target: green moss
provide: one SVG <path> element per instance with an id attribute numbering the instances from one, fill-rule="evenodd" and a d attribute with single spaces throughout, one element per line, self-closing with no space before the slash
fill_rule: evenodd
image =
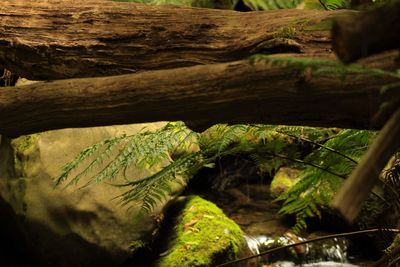
<path id="1" fill-rule="evenodd" d="M 141 240 L 136 240 L 131 242 L 129 247 L 132 253 L 133 252 L 137 250 L 146 246 L 146 243 Z"/>
<path id="2" fill-rule="evenodd" d="M 242 245 L 244 245 L 244 240 L 243 233 L 237 224 L 227 217 L 216 205 L 197 196 L 190 196 L 185 199 L 184 207 L 176 219 L 178 223 L 174 229 L 175 233 L 174 239 L 168 244 L 169 249 L 169 253 L 158 261 L 156 266 L 161 267 L 179 266 L 181 267 L 192 266 L 201 267 L 211 266 L 224 260 L 230 260 L 235 258 L 238 254 Z"/>
<path id="3" fill-rule="evenodd" d="M 27 203 L 25 202 L 26 184 L 25 175 L 26 177 L 25 170 L 27 161 L 25 151 L 31 148 L 34 148 L 37 140 L 40 134 L 32 134 L 18 137 L 10 140 L 9 145 L 11 146 L 10 151 L 12 151 L 13 162 L 9 162 L 10 166 L 13 166 L 12 177 L 7 182 L 11 184 L 13 189 L 9 199 L 10 202 L 16 212 L 23 215 L 26 213 L 27 207 Z"/>
<path id="4" fill-rule="evenodd" d="M 27 135 L 21 136 L 12 140 L 11 143 L 14 148 L 14 150 L 18 152 L 22 152 L 28 149 L 35 143 L 39 136 L 39 134 L 30 134 L 32 135 Z"/>
<path id="5" fill-rule="evenodd" d="M 292 39 L 296 36 L 297 32 L 297 31 L 296 27 L 292 26 L 285 26 L 281 28 L 275 33 L 273 35 L 274 38 L 285 38 Z"/>
<path id="6" fill-rule="evenodd" d="M 274 38 L 278 38 L 293 39 L 302 31 L 304 30 L 304 28 L 311 22 L 307 19 L 300 19 L 289 23 L 289 24 L 278 29 L 273 35 Z"/>
<path id="7" fill-rule="evenodd" d="M 22 175 L 23 171 L 23 168 L 21 159 L 24 152 L 25 151 L 32 147 L 36 142 L 39 136 L 39 134 L 33 134 L 29 135 L 26 135 L 18 137 L 19 138 L 12 139 L 11 144 L 13 148 L 14 152 L 14 168 L 17 175 Z"/>
<path id="8" fill-rule="evenodd" d="M 288 190 L 295 184 L 300 180 L 299 174 L 300 172 L 299 170 L 285 167 L 281 167 L 275 175 L 271 183 L 270 188 L 271 195 L 276 198 L 277 197 Z"/>

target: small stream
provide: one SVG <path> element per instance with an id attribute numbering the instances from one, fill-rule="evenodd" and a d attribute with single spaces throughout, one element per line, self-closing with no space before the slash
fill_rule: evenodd
<path id="1" fill-rule="evenodd" d="M 255 255 L 268 250 L 308 240 L 306 238 L 295 235 L 291 230 L 291 222 L 278 214 L 280 205 L 272 200 L 266 187 L 262 191 L 260 186 L 247 185 L 245 187 L 248 199 L 250 200 L 246 201 L 241 200 L 237 189 L 230 189 L 229 194 L 235 196 L 239 196 L 237 201 L 232 201 L 232 199 L 217 198 L 209 197 L 216 203 L 239 225 L 246 234 L 245 238 L 251 254 Z M 371 262 L 369 259 L 361 260 L 359 255 L 354 255 L 355 244 L 348 239 L 343 237 L 317 241 L 302 245 L 296 246 L 258 257 L 250 263 L 246 263 L 238 266 L 265 267 L 292 267 L 296 266 L 307 267 L 348 267 L 367 266 Z M 312 239 L 331 234 L 333 234 L 325 226 L 324 230 L 316 228 L 306 235 L 308 239 Z M 331 229 L 335 232 L 339 232 L 341 230 L 335 229 Z M 336 221 L 331 223 L 337 225 Z"/>
<path id="2" fill-rule="evenodd" d="M 241 161 L 235 158 L 220 162 L 220 170 L 208 170 L 208 173 L 202 173 L 197 180 L 192 180 L 195 193 L 216 204 L 234 221 L 238 224 L 245 233 L 248 249 L 244 256 L 255 255 L 268 250 L 336 233 L 354 231 L 348 227 L 340 219 L 333 216 L 316 221 L 303 233 L 307 238 L 294 235 L 291 229 L 294 223 L 293 219 L 279 214 L 281 204 L 276 202 L 270 191 L 269 182 L 260 176 L 253 164 L 245 159 Z M 349 239 L 341 237 L 316 241 L 280 250 L 276 252 L 241 262 L 238 266 L 243 267 L 293 267 L 297 266 L 306 267 L 362 267 L 367 266 L 377 259 L 378 253 L 370 240 L 358 238 Z M 230 184 L 226 185 L 227 180 Z"/>
<path id="3" fill-rule="evenodd" d="M 332 238 L 334 239 L 320 241 L 296 246 L 268 255 L 260 256 L 257 260 L 256 266 L 281 267 L 292 267 L 296 266 L 309 267 L 315 267 L 319 266 L 324 267 L 352 267 L 361 266 L 349 263 L 348 253 L 347 250 L 349 243 L 349 241 L 343 238 Z M 290 233 L 284 234 L 284 236 L 273 238 L 264 235 L 252 236 L 245 236 L 247 244 L 250 250 L 254 255 L 273 248 L 292 244 L 308 240 Z"/>
<path id="4" fill-rule="evenodd" d="M 292 262 L 282 261 L 281 262 L 277 262 L 273 264 L 266 266 L 281 267 L 295 267 L 299 266 L 304 267 L 357 267 L 360 265 L 355 265 L 348 263 L 341 263 L 329 261 L 313 263 L 308 263 L 300 265 L 297 265 Z"/>

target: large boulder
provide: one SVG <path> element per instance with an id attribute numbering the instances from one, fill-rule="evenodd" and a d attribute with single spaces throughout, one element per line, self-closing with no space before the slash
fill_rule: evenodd
<path id="1" fill-rule="evenodd" d="M 139 208 L 134 206 L 128 209 L 111 200 L 121 194 L 123 189 L 104 183 L 82 188 L 72 186 L 65 189 L 61 187 L 54 188 L 54 179 L 59 175 L 61 166 L 73 159 L 75 155 L 83 149 L 106 138 L 124 134 L 128 135 L 137 132 L 146 125 L 141 124 L 134 125 L 60 130 L 20 137 L 7 143 L 3 137 L 0 154 L 0 194 L 21 218 L 25 233 L 32 242 L 41 259 L 41 266 L 75 266 L 116 266 L 127 258 L 130 253 L 131 245 L 146 242 L 151 239 L 159 223 L 159 219 L 167 200 L 155 208 L 153 213 L 136 220 Z M 163 125 L 161 122 L 156 124 L 146 124 L 147 129 L 156 129 Z M 132 169 L 129 174 L 139 177 L 141 173 Z M 122 181 L 114 180 L 116 184 Z"/>

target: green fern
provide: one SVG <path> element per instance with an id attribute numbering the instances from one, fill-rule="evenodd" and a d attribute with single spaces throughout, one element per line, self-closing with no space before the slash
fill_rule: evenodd
<path id="1" fill-rule="evenodd" d="M 122 185 L 119 186 L 124 187 L 129 187 L 130 189 L 121 195 L 121 202 L 123 206 L 135 202 L 142 202 L 140 210 L 149 213 L 155 208 L 156 204 L 161 202 L 166 199 L 168 195 L 172 193 L 173 183 L 177 183 L 181 185 L 185 185 L 188 179 L 193 175 L 209 161 L 203 160 L 203 156 L 201 152 L 196 152 L 184 156 L 173 163 L 165 167 L 160 171 L 150 176 L 143 179 Z"/>
<path id="2" fill-rule="evenodd" d="M 133 203 L 140 203 L 141 211 L 147 213 L 152 211 L 158 203 L 166 199 L 178 184 L 184 186 L 191 177 L 202 168 L 209 166 L 221 157 L 240 154 L 247 155 L 254 160 L 261 170 L 272 173 L 284 165 L 296 165 L 303 166 L 302 180 L 278 199 L 285 201 L 281 212 L 287 214 L 297 214 L 297 223 L 295 228 L 300 229 L 304 226 L 304 218 L 312 216 L 320 216 L 320 209 L 327 206 L 341 183 L 342 178 L 350 172 L 358 159 L 365 150 L 372 134 L 366 131 L 345 130 L 337 134 L 337 129 L 327 129 L 306 127 L 288 126 L 253 125 L 235 125 L 231 126 L 224 124 L 214 126 L 200 134 L 191 131 L 181 122 L 167 124 L 164 128 L 152 132 L 143 130 L 137 134 L 107 139 L 84 150 L 73 160 L 64 166 L 56 184 L 65 183 L 71 175 L 72 177 L 66 186 L 79 183 L 81 179 L 85 178 L 84 187 L 90 184 L 111 180 L 122 174 L 126 182 L 117 185 L 125 191 L 119 197 L 121 205 L 129 205 Z M 153 174 L 138 180 L 130 179 L 127 169 L 131 165 L 145 170 L 153 169 Z M 313 144 L 318 144 L 318 149 L 301 160 L 298 148 L 299 142 L 309 142 Z M 101 170 L 93 174 L 93 167 L 103 164 Z M 187 150 L 187 146 L 193 146 L 198 148 L 193 150 Z M 82 171 L 77 171 L 81 164 L 85 166 Z"/>
<path id="3" fill-rule="evenodd" d="M 344 8 L 348 8 L 350 3 L 350 1 L 348 0 L 319 0 L 319 2 L 323 5 L 326 10 L 334 10 Z"/>
<path id="4" fill-rule="evenodd" d="M 67 180 L 67 179 L 79 165 L 83 163 L 96 153 L 98 154 L 84 169 L 73 177 L 67 185 L 76 184 L 84 177 L 87 177 L 92 171 L 94 166 L 98 166 L 101 164 L 105 164 L 101 171 L 91 176 L 86 181 L 85 187 L 94 182 L 101 182 L 105 180 L 111 180 L 115 178 L 124 171 L 131 165 L 137 166 L 143 169 L 151 169 L 155 167 L 159 167 L 160 162 L 171 162 L 170 154 L 176 150 L 195 133 L 190 130 L 181 122 L 169 123 L 164 127 L 154 132 L 144 130 L 138 133 L 133 135 L 111 138 L 100 142 L 84 150 L 76 156 L 73 160 L 62 167 L 60 176 L 56 180 L 56 185 L 59 185 Z M 120 150 L 115 154 L 116 148 Z"/>
<path id="5" fill-rule="evenodd" d="M 288 191 L 281 195 L 278 200 L 283 201 L 283 207 L 279 212 L 283 214 L 295 214 L 297 220 L 293 230 L 299 231 L 305 227 L 305 219 L 308 217 L 320 217 L 320 210 L 329 207 L 334 193 L 338 190 L 342 183 L 344 177 L 348 175 L 354 168 L 359 159 L 366 150 L 370 141 L 375 135 L 374 133 L 369 131 L 349 130 L 344 130 L 337 135 L 326 142 L 323 146 L 338 152 L 336 153 L 322 147 L 316 150 L 306 157 L 303 161 L 318 165 L 319 169 L 309 165 L 301 172 L 301 180 L 297 183 Z M 325 171 L 326 170 L 334 170 L 338 175 Z"/>
<path id="6" fill-rule="evenodd" d="M 299 4 L 303 2 L 303 0 L 243 0 L 244 4 L 253 10 L 272 10 L 279 9 L 296 8 Z"/>
<path id="7" fill-rule="evenodd" d="M 62 168 L 61 173 L 56 182 L 56 186 L 66 182 L 71 175 L 71 178 L 66 186 L 80 183 L 84 177 L 83 187 L 91 184 L 112 180 L 123 174 L 126 182 L 117 186 L 129 189 L 121 195 L 121 202 L 124 206 L 132 202 L 142 202 L 141 209 L 146 212 L 151 211 L 156 203 L 166 198 L 173 188 L 174 183 L 185 184 L 189 178 L 202 168 L 208 166 L 220 157 L 241 153 L 250 155 L 254 155 L 261 152 L 260 147 L 273 153 L 282 153 L 286 148 L 286 154 L 290 153 L 288 148 L 292 146 L 293 138 L 275 131 L 272 126 L 252 125 L 216 125 L 201 134 L 194 133 L 182 123 L 168 123 L 165 127 L 153 132 L 142 131 L 134 135 L 111 138 L 96 144 L 84 150 Z M 133 180 L 127 176 L 127 170 L 130 165 L 144 170 L 153 169 L 154 174 L 139 180 Z M 196 146 L 201 150 L 184 153 L 177 153 L 178 150 L 186 150 L 187 146 Z M 97 173 L 93 173 L 94 166 L 103 166 Z M 80 166 L 85 166 L 82 171 L 77 171 Z M 175 153 L 175 160 L 171 158 Z M 165 164 L 164 168 L 159 164 Z"/>
<path id="8" fill-rule="evenodd" d="M 387 71 L 380 69 L 370 68 L 357 64 L 344 65 L 337 61 L 324 59 L 312 58 L 301 58 L 283 57 L 268 55 L 256 54 L 258 55 L 253 55 L 250 59 L 250 63 L 254 64 L 258 62 L 264 62 L 273 66 L 282 67 L 287 67 L 299 71 L 311 70 L 312 74 L 316 76 L 323 74 L 329 74 L 336 75 L 340 77 L 344 80 L 348 74 L 353 74 L 366 75 L 382 77 L 390 77 L 400 79 L 400 73 L 398 72 Z"/>
<path id="9" fill-rule="evenodd" d="M 333 10 L 341 8 L 347 8 L 349 5 L 348 0 L 244 0 L 245 5 L 249 7 L 250 9 L 255 10 L 268 10 L 298 8 L 301 4 L 305 3 L 305 5 L 309 10 L 309 8 L 314 9 L 318 9 Z"/>
<path id="10" fill-rule="evenodd" d="M 120 136 L 122 137 L 117 137 L 104 140 L 85 149 L 78 154 L 73 160 L 62 167 L 60 176 L 56 179 L 56 186 L 57 186 L 64 182 L 68 177 L 70 173 L 78 167 L 82 162 L 90 157 L 95 153 L 99 151 L 102 147 L 106 147 L 103 152 L 99 154 L 99 156 L 81 172 L 77 175 L 76 175 L 75 179 L 71 181 L 68 185 L 79 180 L 81 176 L 86 175 L 92 168 L 95 164 L 102 162 L 103 158 L 110 153 L 111 153 L 110 148 L 112 148 L 115 144 L 119 142 L 125 138 L 125 136 Z"/>
<path id="11" fill-rule="evenodd" d="M 285 9 L 296 8 L 304 2 L 314 2 L 311 4 L 305 4 L 313 9 L 320 9 L 331 10 L 348 7 L 348 0 L 243 0 L 244 4 L 249 8 L 256 11 L 263 10 L 268 10 Z M 196 7 L 215 8 L 234 9 L 237 2 L 236 0 L 114 0 L 112 1 L 127 2 L 132 2 L 149 4 L 156 5 L 163 5 L 170 4 L 168 5 L 189 6 Z"/>

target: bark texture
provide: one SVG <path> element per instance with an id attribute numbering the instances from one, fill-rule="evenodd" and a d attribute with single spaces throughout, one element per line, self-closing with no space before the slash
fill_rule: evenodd
<path id="1" fill-rule="evenodd" d="M 74 79 L 38 83 L 25 86 L 3 88 L 0 97 L 0 133 L 13 136 L 57 128 L 80 127 L 172 120 L 181 120 L 190 122 L 197 129 L 203 129 L 217 123 L 261 123 L 370 128 L 370 120 L 378 108 L 380 86 L 391 80 L 365 75 L 350 75 L 343 81 L 339 75 L 321 75 L 314 77 L 308 73 L 300 73 L 288 67 L 268 64 L 264 62 L 249 63 L 248 59 L 236 62 L 154 71 L 110 77 Z"/>
<path id="2" fill-rule="evenodd" d="M 155 69 L 162 69 L 240 60 L 258 52 L 283 52 L 330 53 L 329 20 L 334 16 L 349 11 L 323 12 L 325 11 L 285 10 L 244 13 L 232 11 L 168 6 L 156 6 L 100 0 L 77 1 L 73 0 L 10 0 L 1 2 L 0 9 L 0 67 L 8 69 L 23 77 L 33 80 L 47 80 L 82 77 L 93 77 L 115 75 Z"/>
<path id="3" fill-rule="evenodd" d="M 391 49 L 400 48 L 400 2 L 396 2 L 389 5 L 385 6 L 372 11 L 357 14 L 353 14 L 350 16 L 344 16 L 337 19 L 333 25 L 332 32 L 332 40 L 334 49 L 338 56 L 343 62 L 348 63 L 367 56 Z"/>
<path id="4" fill-rule="evenodd" d="M 379 176 L 392 155 L 400 148 L 400 109 L 398 109 L 387 122 L 371 146 L 363 157 L 361 161 L 353 171 L 349 178 L 344 183 L 342 187 L 336 196 L 333 205 L 344 217 L 348 222 L 353 223 L 361 209 L 363 203 L 368 198 L 373 187 L 379 179 Z"/>

